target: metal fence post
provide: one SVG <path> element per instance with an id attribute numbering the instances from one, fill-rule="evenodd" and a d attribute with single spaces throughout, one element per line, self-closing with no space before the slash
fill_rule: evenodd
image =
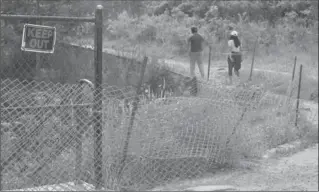
<path id="1" fill-rule="evenodd" d="M 297 56 L 295 56 L 293 69 L 292 76 L 292 80 L 291 81 L 295 80 L 294 79 L 295 73 L 296 64 L 297 60 Z"/>
<path id="2" fill-rule="evenodd" d="M 42 64 L 41 61 L 41 57 L 39 53 L 35 53 L 36 60 L 35 75 L 36 80 L 40 80 L 40 76 L 41 70 L 40 70 L 42 66 L 40 65 Z M 39 15 L 40 4 L 39 0 L 36 0 L 36 15 Z M 40 25 L 42 25 L 42 21 L 40 21 L 36 20 L 35 24 Z"/>
<path id="3" fill-rule="evenodd" d="M 94 128 L 94 172 L 95 188 L 98 190 L 103 187 L 103 161 L 102 140 L 102 101 L 102 97 L 103 93 L 102 84 L 103 77 L 102 76 L 102 53 L 103 39 L 102 35 L 103 31 L 102 29 L 103 21 L 103 5 L 97 5 L 95 13 L 95 41 L 94 52 L 95 60 L 94 58 L 95 64 L 95 79 L 93 112 Z"/>
<path id="4" fill-rule="evenodd" d="M 80 79 L 79 82 L 79 88 L 77 92 L 76 93 L 76 99 L 74 104 L 73 102 L 73 107 L 75 111 L 76 127 L 76 137 L 75 158 L 75 164 L 76 162 L 75 171 L 75 183 L 77 184 L 81 184 L 83 178 L 82 176 L 83 172 L 82 167 L 83 158 L 82 154 L 83 150 L 83 135 L 88 129 L 91 123 L 87 124 L 86 125 L 83 121 L 86 117 L 83 113 L 83 109 L 87 108 L 85 107 L 87 106 L 79 107 L 75 105 L 85 104 L 84 103 L 84 95 L 83 91 L 84 87 L 83 87 L 86 83 L 92 90 L 94 89 L 94 85 L 90 80 L 84 79 Z"/>
<path id="5" fill-rule="evenodd" d="M 304 66 L 300 65 L 299 78 L 298 88 L 297 97 L 296 111 L 295 126 L 297 126 L 298 122 L 299 112 L 299 108 L 300 96 L 301 88 L 302 72 L 302 67 Z"/>
<path id="6" fill-rule="evenodd" d="M 297 59 L 297 56 L 295 56 L 293 70 L 292 74 L 292 78 L 288 88 L 287 91 L 288 96 L 287 101 L 288 106 L 290 102 L 290 99 L 292 96 L 294 89 L 294 81 L 295 71 Z"/>
<path id="7" fill-rule="evenodd" d="M 2 68 L 0 71 L 0 131 L 2 134 Z M 2 178 L 3 173 L 2 162 L 0 164 L 0 191 L 2 191 L 3 187 L 2 188 L 3 184 L 3 176 Z M 2 31 L 1 22 L 0 25 L 0 37 L 2 37 Z M 2 53 L 1 55 L 2 52 L 0 50 L 0 56 L 1 59 L 2 57 Z M 1 67 L 2 65 L 1 61 L 2 61 L 0 58 L 0 65 Z M 0 0 L 0 6 L 1 8 L 2 1 Z"/>
<path id="8" fill-rule="evenodd" d="M 139 97 L 140 93 L 141 95 L 141 88 L 143 83 L 144 75 L 148 59 L 146 56 L 145 56 L 143 61 L 140 76 L 140 78 L 138 82 L 136 93 L 136 95 L 133 102 L 133 108 L 131 114 L 128 128 L 126 138 L 124 145 L 123 152 L 123 156 L 120 163 L 120 167 L 118 173 L 119 180 L 121 180 L 121 176 L 125 166 L 125 162 L 127 157 L 128 147 L 132 132 L 132 130 L 136 113 L 138 107 Z"/>
<path id="9" fill-rule="evenodd" d="M 0 74 L 0 131 L 2 134 L 2 77 Z M 1 164 L 0 166 L 0 191 L 2 191 L 2 183 L 3 185 L 2 181 L 2 177 L 3 179 L 2 174 L 3 169 Z M 1 59 L 1 55 L 0 53 L 0 57 Z M 0 64 L 1 66 L 1 62 Z"/>
<path id="10" fill-rule="evenodd" d="M 76 184 L 80 184 L 82 179 L 82 148 L 83 150 L 82 141 L 82 131 L 84 126 L 81 116 L 82 110 L 80 107 L 76 107 L 76 109 L 74 106 L 78 104 L 81 104 L 83 99 L 82 94 L 83 94 L 82 90 L 83 90 L 82 86 L 83 84 L 80 80 L 80 85 L 79 90 L 75 93 L 77 94 L 76 98 L 75 103 L 71 103 L 73 104 L 74 111 L 75 109 L 76 128 L 76 138 L 75 157 L 75 182 Z"/>

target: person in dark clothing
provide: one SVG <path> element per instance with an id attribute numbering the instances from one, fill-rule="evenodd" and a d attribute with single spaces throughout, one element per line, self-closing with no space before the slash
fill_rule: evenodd
<path id="1" fill-rule="evenodd" d="M 195 77 L 195 64 L 197 63 L 200 73 L 202 78 L 204 78 L 204 69 L 202 59 L 203 44 L 205 43 L 208 44 L 203 37 L 199 34 L 198 35 L 198 30 L 195 26 L 191 28 L 192 36 L 188 38 L 188 46 L 190 61 L 190 73 L 191 77 Z"/>
<path id="2" fill-rule="evenodd" d="M 228 63 L 228 73 L 230 84 L 232 84 L 232 74 L 233 68 L 235 73 L 239 78 L 239 71 L 241 67 L 242 58 L 241 49 L 241 43 L 238 37 L 238 33 L 236 31 L 232 31 L 228 42 L 228 46 L 230 47 L 230 54 L 229 54 L 227 59 Z"/>

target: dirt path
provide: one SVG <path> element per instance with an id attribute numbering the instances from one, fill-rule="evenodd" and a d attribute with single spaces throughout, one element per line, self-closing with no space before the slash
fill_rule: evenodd
<path id="1" fill-rule="evenodd" d="M 261 163 L 261 165 L 251 170 L 242 171 L 238 170 L 225 173 L 216 174 L 211 176 L 207 176 L 206 179 L 202 179 L 184 182 L 155 189 L 158 190 L 183 190 L 190 187 L 206 185 L 221 185 L 234 186 L 237 190 L 244 191 L 248 190 L 249 191 L 272 191 L 276 190 L 285 191 L 318 191 L 318 144 L 312 147 L 297 153 L 291 156 L 278 159 L 271 159 Z"/>
<path id="2" fill-rule="evenodd" d="M 259 171 L 248 173 L 241 175 L 234 181 L 234 185 L 239 187 L 242 190 L 259 190 L 266 191 L 273 190 L 296 191 L 318 191 L 318 144 L 316 146 L 297 153 L 289 157 L 282 158 L 278 160 L 271 160 L 263 165 Z"/>

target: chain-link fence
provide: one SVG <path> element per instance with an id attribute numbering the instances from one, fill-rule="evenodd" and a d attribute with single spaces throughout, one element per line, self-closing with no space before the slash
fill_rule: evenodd
<path id="1" fill-rule="evenodd" d="M 2 122 L 1 147 L 2 184 L 4 190 L 28 188 L 42 186 L 41 190 L 93 190 L 97 182 L 94 151 L 96 151 L 94 144 L 96 136 L 102 136 L 102 175 L 99 180 L 104 189 L 111 190 L 127 189 L 136 190 L 146 190 L 172 181 L 195 178 L 219 167 L 231 165 L 242 159 L 260 157 L 265 150 L 298 137 L 300 130 L 293 125 L 295 118 L 295 99 L 271 94 L 261 87 L 246 85 L 239 87 L 229 87 L 216 83 L 193 80 L 189 77 L 175 73 L 166 77 L 164 72 L 157 76 L 151 75 L 153 70 L 150 65 L 146 70 L 143 91 L 136 100 L 136 87 L 120 87 L 103 84 L 102 120 L 95 118 L 93 106 L 94 100 L 94 90 L 90 84 L 73 84 L 27 81 L 10 78 L 2 81 L 1 90 Z M 102 133 L 94 132 L 94 126 L 97 121 L 102 122 Z M 294 84 L 299 80 L 296 76 Z"/>
<path id="2" fill-rule="evenodd" d="M 94 79 L 96 89 L 101 82 L 103 73 L 100 69 L 102 65 L 102 7 L 98 6 L 95 12 L 95 17 L 72 17 L 20 15 L 3 15 L 1 10 L 1 128 L 1 188 L 5 190 L 64 183 L 70 181 L 77 182 L 88 178 L 82 178 L 81 166 L 82 160 L 82 135 L 93 126 L 95 132 L 99 131 L 101 119 L 92 120 L 90 114 L 93 109 L 94 117 L 98 118 L 99 104 L 102 100 L 102 91 L 87 94 L 83 93 L 83 81 L 79 84 L 75 83 L 82 78 Z M 26 22 L 45 26 L 54 26 L 57 30 L 57 42 L 54 53 L 49 54 L 21 51 L 21 41 L 23 34 L 31 35 L 40 49 L 39 41 L 45 36 L 37 31 L 32 36 L 32 31 L 22 33 L 23 27 Z M 82 55 L 79 56 L 79 50 L 66 43 L 67 37 L 63 28 L 72 28 L 79 22 L 95 23 L 95 37 L 96 41 L 95 50 L 87 49 L 81 51 Z M 96 178 L 101 174 L 102 165 L 99 159 L 102 152 L 95 150 L 94 156 L 90 157 L 94 159 L 94 167 Z M 94 134 L 94 139 L 90 144 L 94 145 L 94 149 L 101 149 L 100 144 L 102 133 Z M 18 13 L 20 4 L 16 2 L 5 2 L 1 8 L 16 8 Z M 101 185 L 100 179 L 95 179 L 94 186 Z M 26 6 L 30 6 L 33 2 L 23 2 Z M 69 25 L 62 25 L 63 21 L 67 21 Z M 42 8 L 46 9 L 48 5 L 42 4 Z M 89 105 L 85 104 L 85 100 L 89 101 Z M 94 74 L 94 68 L 98 72 Z M 69 5 L 63 4 L 64 8 Z"/>
<path id="3" fill-rule="evenodd" d="M 283 98 L 258 91 L 218 90 L 209 97 L 168 97 L 164 99 L 147 100 L 141 96 L 130 137 L 126 136 L 129 128 L 134 104 L 135 90 L 131 88 L 119 89 L 112 86 L 103 86 L 102 126 L 103 130 L 103 183 L 105 188 L 111 190 L 125 189 L 144 190 L 178 179 L 187 179 L 201 176 L 208 171 L 217 167 L 233 163 L 240 158 L 259 156 L 264 151 L 276 143 L 283 142 L 287 130 L 294 131 L 288 123 L 294 118 L 292 110 L 281 111 L 280 106 L 285 104 Z M 48 83 L 35 83 L 31 86 L 18 81 L 4 80 L 2 88 L 2 118 L 1 159 L 3 182 L 4 189 L 14 189 L 50 185 L 54 187 L 61 187 L 65 190 L 72 188 L 72 182 L 80 180 L 88 184 L 95 184 L 94 169 L 94 133 L 93 124 L 96 120 L 92 112 L 93 93 L 92 88 L 86 84 L 78 85 L 67 85 Z M 125 162 L 122 161 L 125 143 L 129 143 Z M 215 91 L 211 85 L 207 85 L 208 90 Z M 81 188 L 86 191 L 91 188 Z"/>
<path id="4" fill-rule="evenodd" d="M 188 97 L 169 97 L 165 99 L 156 99 L 149 103 L 140 106 L 136 118 L 128 151 L 130 156 L 125 164 L 125 168 L 119 180 L 116 180 L 116 165 L 118 161 L 118 156 L 114 156 L 121 148 L 123 141 L 121 130 L 125 133 L 127 126 L 119 126 L 113 134 L 108 134 L 109 138 L 104 140 L 113 144 L 118 142 L 119 148 L 115 150 L 106 162 L 110 163 L 106 179 L 108 187 L 114 189 L 111 181 L 122 188 L 138 190 L 150 189 L 155 186 L 178 180 L 189 179 L 201 176 L 205 173 L 219 166 L 231 165 L 240 159 L 258 157 L 267 149 L 284 142 L 287 138 L 287 133 L 291 132 L 290 136 L 295 137 L 298 130 L 288 123 L 294 118 L 292 111 L 288 112 L 281 110 L 281 106 L 285 104 L 285 99 L 259 91 L 240 91 L 231 90 L 223 92 L 215 92 L 210 98 Z M 210 84 L 210 90 L 215 90 Z"/>
<path id="5" fill-rule="evenodd" d="M 18 79 L 27 83 L 33 81 L 40 81 L 60 83 L 74 83 L 81 78 L 86 78 L 93 79 L 94 75 L 94 55 L 92 50 L 88 49 L 87 50 L 74 47 L 60 40 L 56 44 L 55 50 L 53 54 L 48 54 L 29 52 L 21 51 L 21 39 L 9 41 L 8 39 L 5 39 L 6 43 L 1 45 L 1 51 L 3 56 L 1 59 L 1 72 L 2 78 Z M 56 26 L 51 22 L 43 22 L 43 25 Z M 23 28 L 24 23 L 23 24 L 15 25 L 16 27 Z M 57 36 L 61 35 L 58 31 Z M 22 32 L 18 31 L 21 35 Z M 17 35 L 18 38 L 22 37 Z"/>
<path id="6" fill-rule="evenodd" d="M 63 85 L 46 83 L 30 85 L 24 85 L 19 81 L 3 80 L 2 89 L 2 120 L 3 127 L 2 131 L 1 160 L 3 183 L 4 189 L 17 189 L 25 187 L 33 183 L 36 186 L 63 182 L 73 177 L 71 171 L 75 165 L 75 154 L 72 150 L 76 145 L 78 137 L 77 126 L 79 117 L 76 115 L 81 108 L 81 120 L 86 122 L 87 127 L 89 120 L 86 114 L 89 111 L 79 105 L 78 97 L 81 86 L 73 85 Z M 65 163 L 70 160 L 72 163 Z M 55 164 L 59 164 L 58 168 Z"/>
<path id="7" fill-rule="evenodd" d="M 219 166 L 235 163 L 238 159 L 259 157 L 266 149 L 287 141 L 287 136 L 291 140 L 297 137 L 299 130 L 290 124 L 294 122 L 295 114 L 295 106 L 288 103 L 295 103 L 295 98 L 288 102 L 286 96 L 280 96 L 272 94 L 259 87 L 246 87 L 228 88 L 198 81 L 196 98 L 192 96 L 194 84 L 187 82 L 191 78 L 179 76 L 172 80 L 175 84 L 168 84 L 172 89 L 167 88 L 164 98 L 159 98 L 154 95 L 152 100 L 147 93 L 141 94 L 130 136 L 126 137 L 131 122 L 134 99 L 136 95 L 135 88 L 126 87 L 121 89 L 117 87 L 104 85 L 103 90 L 102 120 L 103 136 L 103 185 L 105 189 L 112 190 L 126 189 L 143 190 L 150 189 L 155 186 L 181 179 L 188 179 L 201 176 L 205 173 Z M 79 180 L 84 181 L 81 190 L 91 190 L 96 182 L 94 175 L 94 131 L 93 126 L 96 121 L 93 115 L 93 105 L 94 96 L 92 87 L 87 84 L 24 83 L 24 81 L 7 79 L 2 81 L 2 117 L 1 160 L 4 189 L 15 189 L 50 185 L 51 189 L 59 190 L 68 190 L 76 188 L 73 182 Z M 128 146 L 127 153 L 123 150 L 126 143 Z M 159 95 L 163 94 L 164 89 L 160 89 Z M 122 161 L 125 153 L 126 159 Z"/>
<path id="8" fill-rule="evenodd" d="M 1 44 L 5 57 L 1 57 L 1 182 L 2 190 L 92 190 L 96 189 L 115 190 L 149 190 L 156 186 L 179 180 L 189 179 L 202 176 L 206 173 L 221 167 L 233 165 L 244 159 L 259 158 L 267 149 L 300 137 L 303 130 L 294 125 L 296 117 L 296 102 L 295 97 L 298 74 L 290 85 L 286 95 L 280 96 L 270 93 L 265 87 L 248 84 L 230 87 L 225 85 L 220 80 L 205 82 L 153 65 L 152 60 L 147 63 L 146 57 L 143 61 L 109 53 L 99 53 L 99 57 L 103 57 L 103 68 L 94 68 L 94 57 L 98 55 L 91 49 L 63 43 L 58 43 L 54 54 L 49 55 L 21 52 L 18 41 L 14 43 Z M 95 78 L 97 73 L 101 79 Z"/>

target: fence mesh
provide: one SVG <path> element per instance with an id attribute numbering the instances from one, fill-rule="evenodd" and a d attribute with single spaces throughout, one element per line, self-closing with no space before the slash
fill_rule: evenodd
<path id="1" fill-rule="evenodd" d="M 175 180 L 192 178 L 201 176 L 208 171 L 222 165 L 231 164 L 239 158 L 244 158 L 248 156 L 258 156 L 264 151 L 276 143 L 282 143 L 288 131 L 297 131 L 288 124 L 294 118 L 292 110 L 282 111 L 280 107 L 285 105 L 286 97 L 281 97 L 259 90 L 249 90 L 242 88 L 234 90 L 217 89 L 212 85 L 200 83 L 198 97 L 187 96 L 159 98 L 150 100 L 147 96 L 140 95 L 131 135 L 129 139 L 126 137 L 132 112 L 135 95 L 135 88 L 127 87 L 120 89 L 113 86 L 103 85 L 103 105 L 102 110 L 103 144 L 102 148 L 103 162 L 103 188 L 111 190 L 125 189 L 144 190 Z M 51 185 L 53 189 L 58 189 L 56 184 L 64 183 L 65 187 L 58 186 L 65 190 L 79 180 L 92 185 L 91 190 L 96 183 L 94 175 L 94 123 L 98 120 L 94 118 L 92 87 L 87 84 L 66 84 L 40 83 L 34 82 L 26 84 L 22 81 L 6 79 L 2 81 L 2 104 L 1 163 L 4 189 L 18 189 L 38 186 Z M 125 162 L 123 164 L 123 149 L 126 141 L 129 145 Z M 206 91 L 211 90 L 210 97 L 200 94 L 202 89 Z M 91 186 L 87 186 L 84 190 L 89 190 Z"/>
<path id="2" fill-rule="evenodd" d="M 205 82 L 191 78 L 173 71 L 153 65 L 158 63 L 150 61 L 145 73 L 143 86 L 139 87 L 137 82 L 140 77 L 141 62 L 118 54 L 103 53 L 103 81 L 102 92 L 94 92 L 94 85 L 87 81 L 77 81 L 83 78 L 94 79 L 94 52 L 89 48 L 58 42 L 55 53 L 48 55 L 20 51 L 20 40 L 1 37 L 1 124 L 1 174 L 3 190 L 94 190 L 94 186 L 100 185 L 106 190 L 149 190 L 156 186 L 174 181 L 201 177 L 207 172 L 236 163 L 240 160 L 260 157 L 267 149 L 297 138 L 301 130 L 293 125 L 296 117 L 295 111 L 298 76 L 290 83 L 286 93 L 282 96 L 271 94 L 262 84 L 258 86 L 248 83 L 228 87 L 213 73 L 214 81 Z M 97 107 L 95 97 L 102 94 L 102 106 Z M 15 24 L 14 33 L 21 33 L 22 24 Z M 269 85 L 274 85 L 278 80 L 267 78 Z M 102 146 L 97 146 L 97 138 L 102 138 Z M 58 25 L 45 21 L 42 25 Z M 102 156 L 102 162 L 96 161 L 97 156 Z M 102 132 L 97 132 L 96 127 L 102 127 Z M 98 169 L 102 169 L 102 175 L 99 175 Z"/>
<path id="3" fill-rule="evenodd" d="M 40 22 L 36 20 L 23 20 L 20 22 L 4 22 L 6 23 L 1 29 L 1 65 L 0 67 L 2 78 L 18 79 L 26 83 L 32 81 L 41 81 L 59 83 L 76 83 L 79 79 L 84 78 L 93 79 L 94 63 L 94 55 L 92 50 L 73 46 L 67 43 L 70 42 L 65 34 L 65 30 L 63 27 L 62 22 L 58 22 L 44 21 Z M 26 23 L 56 27 L 57 35 L 57 41 L 55 45 L 54 53 L 49 54 L 21 51 L 21 45 L 23 28 Z M 80 37 L 75 36 L 74 41 L 77 40 L 81 46 Z M 67 23 L 72 26 L 74 23 L 71 21 Z M 89 39 L 93 39 L 93 35 L 91 35 Z"/>
<path id="4" fill-rule="evenodd" d="M 43 79 L 36 80 L 9 76 L 4 76 L 1 83 L 1 169 L 3 190 L 24 189 L 33 187 L 46 186 L 42 190 L 92 190 L 99 181 L 104 189 L 111 190 L 127 189 L 132 190 L 146 190 L 173 181 L 200 177 L 206 172 L 236 163 L 241 159 L 260 157 L 265 150 L 299 137 L 301 129 L 292 125 L 295 121 L 296 95 L 299 75 L 297 74 L 284 95 L 280 96 L 267 91 L 265 87 L 246 83 L 235 86 L 226 86 L 220 81 L 212 81 L 206 82 L 164 69 L 159 70 L 149 63 L 146 71 L 141 93 L 136 96 L 136 86 L 119 86 L 104 84 L 102 95 L 102 119 L 97 119 L 95 115 L 98 111 L 94 111 L 94 87 L 89 83 L 74 83 L 76 79 L 66 79 L 60 83 Z M 83 74 L 80 66 L 75 76 L 81 78 L 91 73 L 93 63 Z M 95 140 L 96 136 L 103 137 L 101 151 L 96 151 Z M 102 122 L 102 133 L 96 132 L 95 128 L 98 122 Z M 97 179 L 96 167 L 102 168 L 102 178 Z M 102 164 L 96 164 L 95 157 L 102 154 Z M 80 48 L 92 56 L 92 50 Z M 133 118 L 134 106 L 138 107 Z M 126 65 L 137 63 L 126 61 Z M 128 151 L 123 149 L 128 143 Z M 70 59 L 69 64 L 77 61 Z M 51 55 L 53 59 L 59 55 Z M 267 84 L 277 83 L 273 81 Z M 134 121 L 131 128 L 132 118 Z"/>

